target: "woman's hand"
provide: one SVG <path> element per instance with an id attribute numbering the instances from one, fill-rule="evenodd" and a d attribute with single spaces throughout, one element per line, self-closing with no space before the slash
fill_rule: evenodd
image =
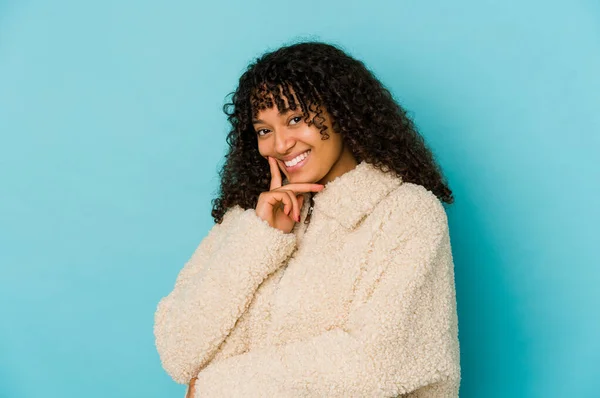
<path id="1" fill-rule="evenodd" d="M 270 191 L 262 192 L 259 196 L 255 211 L 258 216 L 269 223 L 273 227 L 281 230 L 286 233 L 290 233 L 296 222 L 300 222 L 300 212 L 303 203 L 304 197 L 301 193 L 306 192 L 320 192 L 325 186 L 321 184 L 303 183 L 288 184 L 282 187 L 282 178 L 277 161 L 273 157 L 268 157 L 270 167 L 271 175 Z"/>
<path id="2" fill-rule="evenodd" d="M 193 377 L 195 378 L 192 378 L 189 384 L 188 391 L 185 398 L 194 398 L 195 390 L 195 382 L 197 379 L 197 377 Z"/>

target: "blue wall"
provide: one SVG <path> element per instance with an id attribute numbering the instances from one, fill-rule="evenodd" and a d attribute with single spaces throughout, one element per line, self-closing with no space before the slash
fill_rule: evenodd
<path id="1" fill-rule="evenodd" d="M 0 1 L 0 397 L 183 397 L 184 387 L 171 381 L 161 367 L 153 342 L 153 316 L 157 301 L 171 290 L 176 274 L 211 226 L 210 201 L 218 184 L 217 173 L 225 148 L 226 120 L 220 108 L 248 62 L 266 50 L 300 39 L 319 39 L 339 44 L 369 65 L 409 111 L 436 154 L 455 193 L 456 204 L 448 208 L 456 268 L 463 375 L 461 397 L 598 397 L 600 356 L 599 261 L 591 243 L 598 243 L 600 176 L 600 3 L 593 1 L 371 1 L 368 7 L 364 1 L 245 2 L 149 1 L 30 1 Z"/>

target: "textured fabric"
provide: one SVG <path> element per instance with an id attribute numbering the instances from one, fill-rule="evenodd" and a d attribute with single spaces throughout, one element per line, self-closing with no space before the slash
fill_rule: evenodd
<path id="1" fill-rule="evenodd" d="M 314 209 L 309 225 L 303 223 L 308 211 L 308 193 L 302 209 L 301 222 L 287 235 L 256 216 L 254 209 L 245 210 L 237 206 L 228 210 L 221 224 L 215 224 L 178 275 L 173 291 L 159 302 L 155 317 L 156 345 L 164 368 L 176 382 L 187 383 L 197 375 L 195 397 L 457 397 L 460 381 L 460 362 L 453 262 L 446 214 L 441 202 L 429 190 L 363 163 L 331 181 L 314 196 Z"/>

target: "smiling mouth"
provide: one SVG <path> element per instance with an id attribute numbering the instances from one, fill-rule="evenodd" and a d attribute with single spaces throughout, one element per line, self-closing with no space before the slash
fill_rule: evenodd
<path id="1" fill-rule="evenodd" d="M 310 157 L 311 151 L 310 149 L 300 156 L 305 156 L 300 161 L 296 161 L 296 162 L 289 166 L 284 162 L 282 161 L 283 164 L 287 172 L 293 172 L 298 170 L 304 166 Z"/>

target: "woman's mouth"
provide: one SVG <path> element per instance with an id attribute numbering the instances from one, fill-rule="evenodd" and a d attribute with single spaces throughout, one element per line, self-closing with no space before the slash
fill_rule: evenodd
<path id="1" fill-rule="evenodd" d="M 311 152 L 311 150 L 308 150 L 295 158 L 288 162 L 283 162 L 287 172 L 294 172 L 298 170 L 304 166 L 307 162 Z"/>

